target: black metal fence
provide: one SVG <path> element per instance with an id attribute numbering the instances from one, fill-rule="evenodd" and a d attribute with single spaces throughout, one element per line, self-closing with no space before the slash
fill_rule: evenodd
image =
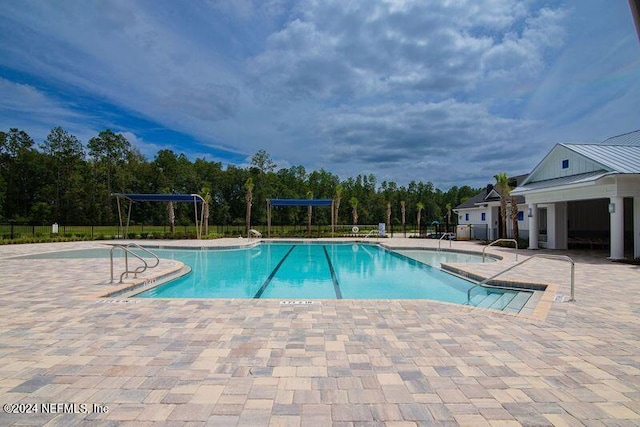
<path id="1" fill-rule="evenodd" d="M 196 238 L 196 228 L 194 224 L 188 225 L 176 225 L 173 232 L 168 225 L 155 225 L 133 224 L 126 229 L 117 225 L 98 225 L 30 224 L 14 222 L 0 223 L 0 240 L 64 238 L 107 239 L 122 238 L 140 238 L 144 239 L 173 238 Z M 419 232 L 416 224 L 408 224 L 404 226 L 392 223 L 389 228 L 385 226 L 385 234 L 397 237 L 432 237 L 444 232 L 455 232 L 455 225 L 421 225 Z M 306 224 L 295 224 L 293 225 L 271 225 L 271 234 L 275 237 L 300 236 L 321 237 L 331 236 L 332 232 L 330 225 L 320 225 L 314 224 L 309 231 Z M 244 224 L 214 224 L 209 226 L 208 235 L 212 237 L 232 237 L 245 236 L 246 228 Z M 365 235 L 378 230 L 379 224 L 358 225 L 358 231 L 354 232 L 353 225 L 337 225 L 334 235 L 339 236 Z M 250 227 L 257 230 L 267 236 L 267 224 L 255 224 Z"/>

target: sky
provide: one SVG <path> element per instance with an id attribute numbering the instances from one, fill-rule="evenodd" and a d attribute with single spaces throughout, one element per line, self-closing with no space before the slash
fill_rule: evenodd
<path id="1" fill-rule="evenodd" d="M 54 126 L 61 126 L 85 143 L 105 128 L 121 133 L 151 161 L 161 148 L 220 163 L 246 166 L 257 150 L 265 149 L 279 168 L 301 165 L 309 171 L 323 168 L 345 179 L 364 173 L 405 186 L 411 180 L 428 182 L 445 191 L 453 185 L 485 186 L 499 172 L 515 175 L 529 172 L 558 142 L 595 142 L 640 128 L 640 45 L 627 0 L 538 1 L 534 0 L 380 0 L 372 1 L 324 0 L 80 1 L 2 0 L 0 10 L 0 130 L 23 129 L 40 144 Z"/>

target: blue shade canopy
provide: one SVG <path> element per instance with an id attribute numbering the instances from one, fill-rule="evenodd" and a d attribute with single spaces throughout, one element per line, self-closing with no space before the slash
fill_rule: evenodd
<path id="1" fill-rule="evenodd" d="M 330 199 L 270 199 L 269 201 L 271 206 L 331 206 L 333 201 Z"/>
<path id="2" fill-rule="evenodd" d="M 126 199 L 133 202 L 179 202 L 202 203 L 203 201 L 202 197 L 197 194 L 142 194 L 120 193 L 113 193 L 112 196 Z"/>

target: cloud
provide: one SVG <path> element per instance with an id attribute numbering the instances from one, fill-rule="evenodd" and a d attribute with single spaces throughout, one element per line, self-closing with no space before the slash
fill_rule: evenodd
<path id="1" fill-rule="evenodd" d="M 544 54 L 547 49 L 559 45 L 562 32 L 559 23 L 564 16 L 561 11 L 548 8 L 529 10 L 519 1 L 497 0 L 488 5 L 470 1 L 433 3 L 421 1 L 391 2 L 354 2 L 346 4 L 342 1 L 304 2 L 298 6 L 299 17 L 268 39 L 266 51 L 251 60 L 252 82 L 261 98 L 272 101 L 273 97 L 286 100 L 311 98 L 358 98 L 417 94 L 445 97 L 474 88 L 480 78 L 519 75 L 524 70 L 530 75 L 544 68 Z"/>
<path id="2" fill-rule="evenodd" d="M 565 139 L 579 140 L 596 130 L 603 138 L 636 126 L 637 118 L 633 113 L 638 91 L 637 37 L 625 3 L 518 0 L 455 1 L 391 0 L 345 2 L 341 0 L 257 0 L 189 2 L 157 1 L 152 4 L 120 0 L 81 2 L 7 1 L 0 10 L 0 98 L 0 122 L 44 136 L 52 126 L 60 125 L 80 137 L 90 137 L 106 127 L 128 133 L 150 158 L 162 147 L 194 156 L 239 163 L 262 147 L 281 165 L 302 164 L 309 170 L 323 167 L 345 178 L 360 173 L 375 173 L 382 180 L 431 180 L 440 185 L 483 183 L 498 171 L 527 172 L 553 143 Z"/>
<path id="3" fill-rule="evenodd" d="M 78 117 L 80 115 L 67 108 L 66 108 L 31 85 L 16 83 L 0 77 L 0 109 L 6 113 L 18 115 L 25 114 L 41 116 L 51 116 L 59 118 L 67 119 L 71 117 Z"/>
<path id="4" fill-rule="evenodd" d="M 65 103 L 58 100 L 30 85 L 16 83 L 0 77 L 0 128 L 5 131 L 12 128 L 28 129 L 31 137 L 38 141 L 44 139 L 51 129 L 55 126 L 60 126 L 83 134 L 94 118 L 88 115 L 77 112 L 70 103 Z"/>
<path id="5" fill-rule="evenodd" d="M 526 19 L 520 32 L 509 32 L 505 33 L 500 43 L 495 44 L 482 55 L 481 66 L 485 78 L 519 78 L 535 76 L 547 67 L 545 55 L 546 50 L 563 45 L 564 30 L 561 24 L 565 17 L 566 12 L 562 10 L 555 10 L 543 8 L 537 14 Z"/>
<path id="6" fill-rule="evenodd" d="M 51 3 L 34 2 L 28 7 L 9 6 L 2 13 L 14 24 L 0 50 L 3 66 L 30 73 L 37 69 L 38 74 L 56 82 L 60 90 L 73 95 L 92 96 L 103 102 L 119 106 L 150 120 L 166 124 L 176 129 L 200 135 L 209 135 L 214 128 L 213 123 L 233 117 L 238 111 L 238 92 L 233 71 L 226 66 L 221 52 L 213 50 L 203 42 L 175 29 L 168 16 L 154 14 L 154 9 L 143 9 L 133 2 L 116 2 L 87 4 L 82 7 L 69 3 Z"/>
<path id="7" fill-rule="evenodd" d="M 475 161 L 484 151 L 521 137 L 524 131 L 531 129 L 534 123 L 524 120 L 508 119 L 493 115 L 482 105 L 460 102 L 452 99 L 439 102 L 425 103 L 387 104 L 357 109 L 337 109 L 327 115 L 319 124 L 319 133 L 330 142 L 326 158 L 330 163 L 349 163 L 356 159 L 370 164 L 372 168 L 393 165 L 400 167 L 404 164 L 411 163 L 417 159 L 451 162 Z"/>

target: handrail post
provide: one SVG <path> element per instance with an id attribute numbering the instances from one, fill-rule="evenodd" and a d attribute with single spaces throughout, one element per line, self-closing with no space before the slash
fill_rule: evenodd
<path id="1" fill-rule="evenodd" d="M 113 283 L 114 280 L 113 275 L 113 249 L 116 247 L 112 247 L 111 251 L 110 252 L 110 283 Z"/>
<path id="2" fill-rule="evenodd" d="M 128 263 L 128 251 L 123 247 L 124 252 L 125 256 L 125 277 L 129 278 L 128 277 L 128 270 L 129 272 Z M 120 282 L 122 282 L 122 275 L 121 278 Z"/>
<path id="3" fill-rule="evenodd" d="M 570 300 L 568 300 L 572 302 L 575 301 L 575 265 L 572 259 L 571 266 L 571 276 L 570 291 L 571 295 L 570 296 Z"/>
<path id="4" fill-rule="evenodd" d="M 439 238 L 438 245 L 438 251 L 440 251 L 441 245 L 441 243 L 442 239 L 449 236 L 449 234 L 450 233 L 446 232 Z M 450 243 L 450 249 L 452 246 L 451 239 L 449 239 Z"/>

